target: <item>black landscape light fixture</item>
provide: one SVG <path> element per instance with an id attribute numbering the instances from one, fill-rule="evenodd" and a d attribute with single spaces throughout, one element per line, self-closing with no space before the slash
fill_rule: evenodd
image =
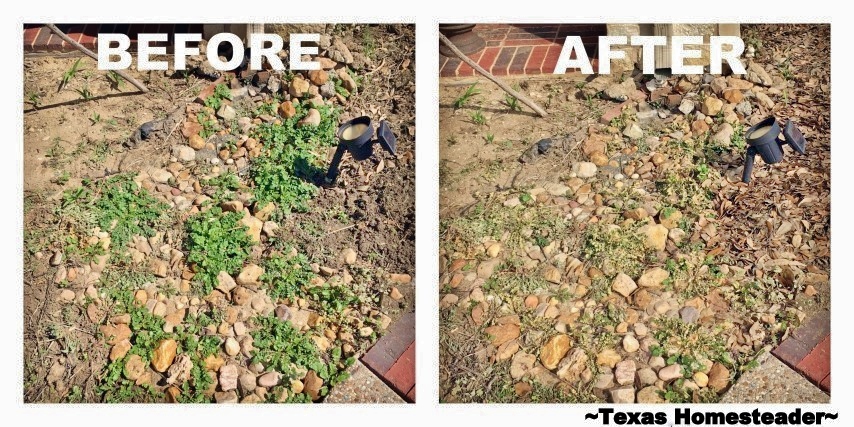
<path id="1" fill-rule="evenodd" d="M 781 162 L 784 156 L 783 145 L 788 144 L 797 152 L 801 154 L 806 154 L 806 141 L 803 135 L 790 119 L 788 120 L 782 130 L 775 118 L 770 116 L 747 130 L 745 134 L 748 147 L 746 154 L 742 182 L 749 183 L 751 179 L 755 156 L 759 154 L 765 163 L 770 164 Z"/>
<path id="2" fill-rule="evenodd" d="M 336 150 L 326 175 L 326 183 L 330 184 L 335 182 L 339 172 L 339 166 L 345 151 L 349 151 L 354 160 L 362 161 L 372 157 L 374 143 L 378 143 L 389 153 L 396 156 L 396 138 L 385 119 L 381 121 L 376 132 L 377 139 L 374 139 L 374 130 L 370 116 L 360 116 L 344 123 L 340 126 L 336 134 L 339 143 Z"/>

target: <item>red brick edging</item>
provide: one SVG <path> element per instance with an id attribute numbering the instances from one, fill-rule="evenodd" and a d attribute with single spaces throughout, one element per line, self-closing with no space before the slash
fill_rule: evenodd
<path id="1" fill-rule="evenodd" d="M 362 363 L 406 400 L 415 403 L 415 314 L 411 312 L 405 314 L 389 328 L 388 332 L 376 342 L 372 348 L 361 358 Z"/>
<path id="2" fill-rule="evenodd" d="M 830 321 L 829 312 L 825 311 L 814 316 L 796 330 L 776 348 L 772 352 L 776 357 L 815 384 L 825 392 L 830 393 Z"/>

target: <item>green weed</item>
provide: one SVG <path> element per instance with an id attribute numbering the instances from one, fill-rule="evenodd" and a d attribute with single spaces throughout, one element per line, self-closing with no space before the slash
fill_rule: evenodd
<path id="1" fill-rule="evenodd" d="M 476 88 L 477 84 L 478 83 L 474 83 L 467 88 L 464 93 L 457 98 L 453 103 L 455 109 L 463 108 L 470 102 L 473 97 L 478 95 L 482 92 Z"/>
<path id="2" fill-rule="evenodd" d="M 184 248 L 188 251 L 187 261 L 195 266 L 197 272 L 196 277 L 202 285 L 204 295 L 208 294 L 216 287 L 218 283 L 216 278 L 220 271 L 224 271 L 232 275 L 238 273 L 249 253 L 252 243 L 251 239 L 246 232 L 247 228 L 240 222 L 244 213 L 232 212 L 223 212 L 220 207 L 216 206 L 191 217 L 186 221 L 187 237 Z"/>

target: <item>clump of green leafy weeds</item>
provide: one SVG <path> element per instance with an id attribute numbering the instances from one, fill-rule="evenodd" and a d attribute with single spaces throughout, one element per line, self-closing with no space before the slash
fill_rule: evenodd
<path id="1" fill-rule="evenodd" d="M 262 202 L 275 202 L 285 213 L 293 211 L 304 212 L 308 211 L 308 201 L 315 195 L 317 188 L 312 182 L 322 172 L 321 161 L 325 159 L 325 147 L 334 145 L 338 111 L 328 106 L 316 107 L 322 117 L 319 126 L 298 126 L 297 122 L 306 116 L 308 109 L 299 103 L 296 107 L 296 115 L 286 120 L 282 124 L 264 123 L 256 128 L 254 136 L 264 144 L 264 155 L 256 158 L 250 171 L 250 176 L 254 185 L 256 199 Z"/>
<path id="2" fill-rule="evenodd" d="M 247 227 L 240 222 L 244 213 L 232 212 L 223 212 L 220 207 L 216 206 L 190 217 L 186 222 L 187 236 L 185 243 L 185 248 L 188 252 L 187 261 L 194 266 L 197 272 L 195 276 L 202 285 L 204 294 L 210 293 L 217 284 L 217 276 L 220 271 L 224 271 L 232 275 L 239 271 L 248 255 L 253 242 L 247 233 Z"/>
<path id="3" fill-rule="evenodd" d="M 274 300 L 284 298 L 291 298 L 295 296 L 303 295 L 301 288 L 312 280 L 315 276 L 309 265 L 309 261 L 305 255 L 299 253 L 293 256 L 276 254 L 264 261 L 264 273 L 259 279 L 268 287 L 267 292 L 270 297 Z"/>

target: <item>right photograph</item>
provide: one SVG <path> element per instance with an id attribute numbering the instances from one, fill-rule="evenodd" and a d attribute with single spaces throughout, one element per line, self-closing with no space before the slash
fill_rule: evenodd
<path id="1" fill-rule="evenodd" d="M 827 403 L 830 399 L 830 24 L 716 24 L 555 24 L 439 24 L 439 295 L 439 402 L 445 403 Z"/>

